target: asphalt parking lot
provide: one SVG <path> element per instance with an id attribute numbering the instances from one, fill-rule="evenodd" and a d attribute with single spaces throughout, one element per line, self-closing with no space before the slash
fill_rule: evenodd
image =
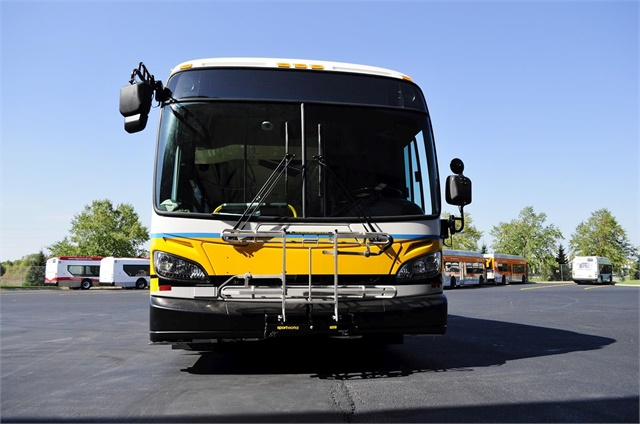
<path id="1" fill-rule="evenodd" d="M 450 323 L 444 337 L 407 336 L 404 344 L 373 350 L 348 341 L 333 341 L 324 343 L 254 344 L 208 352 L 189 352 L 148 344 L 148 291 L 111 290 L 3 292 L 0 297 L 1 411 L 3 422 L 536 422 L 638 422 L 639 396 L 638 378 L 639 288 L 612 286 L 580 286 L 573 284 L 529 284 L 447 290 Z"/>

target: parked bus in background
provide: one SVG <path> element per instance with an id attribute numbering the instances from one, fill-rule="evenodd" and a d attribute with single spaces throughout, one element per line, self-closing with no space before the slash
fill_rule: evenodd
<path id="1" fill-rule="evenodd" d="M 64 256 L 47 259 L 45 271 L 45 285 L 53 285 L 63 287 L 68 287 L 74 289 L 81 289 L 85 290 L 99 284 L 100 266 L 102 257 L 79 257 Z"/>
<path id="2" fill-rule="evenodd" d="M 444 274 L 444 287 L 449 287 L 454 288 L 459 286 L 472 285 L 477 285 L 482 286 L 486 280 L 485 261 L 483 254 L 480 252 L 456 250 L 449 250 L 445 249 L 443 252 Z"/>
<path id="3" fill-rule="evenodd" d="M 99 283 L 102 286 L 118 286 L 124 288 L 129 288 L 144 289 L 149 285 L 150 273 L 150 258 L 124 258 L 106 257 L 101 260 Z"/>
<path id="4" fill-rule="evenodd" d="M 465 165 L 458 158 L 451 161 L 452 174 L 446 181 L 446 201 L 460 208 L 461 217 L 441 221 L 440 186 L 435 147 L 428 109 L 422 91 L 411 79 L 393 70 L 338 62 L 258 58 L 213 58 L 185 62 L 173 68 L 165 87 L 141 63 L 120 93 L 120 109 L 128 133 L 144 130 L 153 98 L 160 104 L 160 120 L 157 139 L 151 231 L 150 341 L 193 350 L 220 341 L 305 336 L 370 338 L 382 342 L 400 342 L 404 334 L 445 334 L 447 321 L 447 301 L 442 288 L 442 244 L 448 233 L 463 230 L 463 207 L 471 202 L 471 180 L 462 174 Z"/>
<path id="5" fill-rule="evenodd" d="M 528 268 L 526 259 L 520 255 L 497 254 L 484 254 L 486 270 L 486 275 L 487 281 L 496 284 L 503 284 L 519 282 L 520 283 L 527 283 Z"/>
<path id="6" fill-rule="evenodd" d="M 608 258 L 596 256 L 576 256 L 572 261 L 572 280 L 578 284 L 585 283 L 613 283 L 613 274 L 612 263 Z"/>

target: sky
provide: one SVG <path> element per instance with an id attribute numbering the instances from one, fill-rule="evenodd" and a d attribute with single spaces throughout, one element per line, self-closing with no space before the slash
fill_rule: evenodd
<path id="1" fill-rule="evenodd" d="M 532 206 L 536 214 L 545 213 L 545 225 L 555 225 L 563 233 L 565 250 L 577 226 L 598 210 L 607 207 L 635 246 L 640 246 L 639 199 L 639 1 L 576 1 L 457 1 L 414 0 L 364 1 L 15 1 L 1 1 L 2 55 L 0 210 L 0 261 L 15 260 L 37 252 L 70 235 L 71 220 L 94 200 L 104 199 L 132 205 L 147 229 L 151 222 L 152 177 L 158 110 L 153 108 L 146 131 L 127 135 L 118 109 L 119 89 L 128 84 L 132 69 L 142 61 L 156 78 L 165 82 L 171 68 L 187 60 L 210 57 L 269 57 L 340 61 L 394 69 L 411 77 L 423 89 L 433 122 L 441 179 L 450 174 L 449 163 L 454 156 L 463 159 L 473 186 L 473 203 L 465 208 L 483 237 L 480 241 L 490 248 L 492 227 L 516 219 L 524 207 Z M 456 207 L 445 205 L 444 211 L 457 214 Z"/>

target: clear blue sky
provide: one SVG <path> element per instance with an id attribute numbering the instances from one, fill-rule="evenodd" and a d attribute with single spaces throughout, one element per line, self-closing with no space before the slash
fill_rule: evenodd
<path id="1" fill-rule="evenodd" d="M 241 56 L 298 58 L 352 62 L 395 69 L 412 77 L 424 90 L 432 116 L 442 177 L 447 177 L 450 158 L 459 157 L 467 163 L 465 172 L 473 181 L 473 202 L 467 209 L 488 246 L 492 227 L 517 218 L 523 207 L 530 206 L 563 232 L 565 249 L 577 225 L 599 208 L 609 208 L 634 245 L 640 245 L 639 223 L 638 72 L 639 3 L 635 1 L 393 1 L 203 1 L 1 2 L 2 47 L 1 260 L 15 260 L 53 244 L 69 234 L 71 219 L 96 198 L 132 204 L 145 226 L 150 226 L 153 164 L 157 110 L 152 111 L 147 131 L 133 135 L 126 134 L 118 108 L 119 89 L 127 84 L 132 69 L 142 60 L 156 77 L 165 81 L 171 67 L 194 58 Z M 444 211 L 458 212 L 448 205 Z"/>

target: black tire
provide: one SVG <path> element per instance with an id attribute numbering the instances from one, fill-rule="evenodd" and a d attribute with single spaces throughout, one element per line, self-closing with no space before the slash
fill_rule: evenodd
<path id="1" fill-rule="evenodd" d="M 501 284 L 504 285 L 506 285 L 506 276 L 502 276 L 502 280 Z"/>
<path id="2" fill-rule="evenodd" d="M 92 283 L 91 280 L 86 279 L 81 281 L 80 288 L 82 290 L 87 290 L 91 288 L 92 287 Z"/>
<path id="3" fill-rule="evenodd" d="M 145 289 L 147 284 L 145 279 L 140 278 L 140 279 L 137 280 L 135 286 L 136 289 Z"/>
<path id="4" fill-rule="evenodd" d="M 523 275 L 522 280 L 522 284 L 526 284 L 527 282 L 527 277 Z"/>
<path id="5" fill-rule="evenodd" d="M 451 288 L 455 288 L 456 286 L 456 281 L 455 277 L 451 277 L 451 279 L 450 284 Z"/>
<path id="6" fill-rule="evenodd" d="M 484 284 L 484 279 L 481 275 L 479 278 L 479 286 L 481 286 L 481 288 Z"/>

